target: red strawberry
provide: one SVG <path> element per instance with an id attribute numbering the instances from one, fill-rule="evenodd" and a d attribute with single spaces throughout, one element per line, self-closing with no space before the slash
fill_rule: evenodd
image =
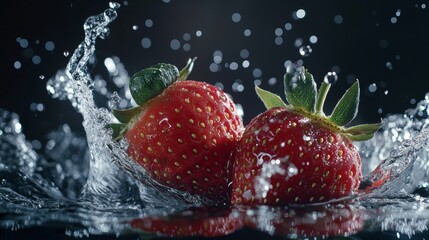
<path id="1" fill-rule="evenodd" d="M 214 200 L 223 199 L 230 191 L 231 176 L 233 151 L 242 134 L 243 128 L 241 117 L 237 114 L 235 106 L 229 96 L 217 88 L 206 83 L 186 80 L 182 80 L 188 75 L 193 62 L 190 62 L 184 70 L 179 73 L 173 65 L 159 64 L 135 74 L 130 81 L 130 87 L 133 98 L 140 106 L 136 108 L 127 110 L 113 110 L 116 117 L 127 125 L 121 125 L 120 134 L 125 136 L 129 143 L 128 152 L 132 159 L 144 167 L 153 179 L 166 186 L 194 194 L 205 196 Z"/>
<path id="2" fill-rule="evenodd" d="M 228 208 L 224 209 L 214 208 L 214 209 L 204 207 L 202 208 L 190 209 L 167 216 L 153 217 L 145 217 L 131 221 L 131 226 L 139 229 L 145 232 L 158 234 L 173 237 L 181 237 L 198 236 L 211 237 L 228 235 L 243 227 L 243 222 L 239 213 Z"/>
<path id="3" fill-rule="evenodd" d="M 309 203 L 324 202 L 349 196 L 357 190 L 362 177 L 360 155 L 351 140 L 365 140 L 371 138 L 380 127 L 380 124 L 365 124 L 347 128 L 343 127 L 356 117 L 359 100 L 359 86 L 358 81 L 347 91 L 338 103 L 329 117 L 323 113 L 323 104 L 330 86 L 329 82 L 325 79 L 317 93 L 316 86 L 312 75 L 301 66 L 294 72 L 288 70 L 285 76 L 285 92 L 289 105 L 285 104 L 280 97 L 256 87 L 258 94 L 265 104 L 268 110 L 254 118 L 247 127 L 239 144 L 235 160 L 233 183 L 232 204 L 268 204 Z"/>

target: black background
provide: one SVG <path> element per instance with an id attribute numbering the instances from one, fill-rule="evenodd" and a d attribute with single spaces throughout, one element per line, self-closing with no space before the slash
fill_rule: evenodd
<path id="1" fill-rule="evenodd" d="M 118 18 L 110 25 L 111 33 L 107 39 L 97 41 L 98 67 L 102 66 L 105 57 L 118 56 L 127 69 L 130 75 L 139 70 L 159 62 L 169 62 L 181 67 L 189 57 L 199 57 L 190 78 L 213 83 L 222 82 L 225 91 L 231 94 L 236 102 L 243 106 L 245 123 L 265 109 L 254 93 L 254 77 L 251 72 L 256 68 L 263 70 L 261 78 L 263 88 L 282 94 L 282 77 L 285 71 L 284 62 L 302 60 L 319 84 L 326 73 L 339 68 L 339 81 L 331 89 L 326 106 L 327 113 L 351 84 L 354 75 L 361 82 L 361 101 L 359 118 L 355 122 L 374 122 L 389 114 L 402 113 L 424 97 L 429 88 L 426 72 L 429 65 L 429 2 L 425 1 L 271 1 L 194 1 L 190 0 L 152 1 L 134 1 L 118 2 L 123 5 L 118 11 Z M 84 38 L 82 25 L 86 17 L 100 13 L 108 7 L 108 1 L 9 1 L 0 8 L 0 64 L 0 108 L 19 113 L 24 132 L 28 139 L 43 139 L 47 133 L 65 122 L 75 131 L 83 133 L 80 116 L 71 106 L 69 102 L 52 99 L 46 91 L 46 81 L 66 65 L 73 51 Z M 211 72 L 209 68 L 216 50 L 222 50 L 224 63 L 237 62 L 240 67 L 235 71 L 224 68 L 219 72 Z M 313 51 L 308 57 L 302 57 L 294 43 L 297 38 L 302 38 L 305 45 L 310 45 Z M 172 38 L 191 45 L 190 51 L 172 50 L 169 45 Z M 240 49 L 247 49 L 249 53 L 250 68 L 245 69 L 241 67 Z M 275 28 L 283 28 L 283 44 L 275 45 Z M 244 87 L 244 92 L 234 92 L 231 87 L 236 79 L 240 79 Z M 293 19 L 293 12 L 303 8 L 306 12 L 304 19 Z M 141 40 L 146 37 L 151 39 L 151 48 L 142 48 Z M 43 103 L 43 111 L 31 110 L 31 103 Z M 53 51 L 46 51 L 45 44 L 49 40 L 56 45 Z M 28 47 L 22 48 L 16 38 L 28 39 Z M 231 20 L 234 13 L 240 13 L 242 19 L 236 23 Z M 41 56 L 41 64 L 34 64 L 31 59 L 35 55 Z M 341 14 L 343 20 L 341 24 L 335 23 L 334 17 Z M 313 34 L 319 39 L 314 45 L 308 41 Z M 369 92 L 369 86 L 374 83 L 378 86 L 376 92 Z M 149 28 L 144 25 L 147 19 L 153 20 L 153 26 Z M 278 79 L 275 85 L 267 84 L 271 77 Z M 291 23 L 293 28 L 287 32 L 284 27 L 286 23 Z M 242 33 L 246 28 L 252 31 L 248 38 Z M 192 37 L 186 42 L 182 37 L 187 32 Z M 15 60 L 21 63 L 20 70 L 14 67 Z M 197 30 L 203 31 L 201 38 L 194 35 Z M 392 64 L 392 70 L 385 66 L 388 61 Z M 65 51 L 71 52 L 68 57 L 63 56 Z M 134 25 L 138 26 L 138 30 L 133 30 Z M 397 21 L 392 24 L 393 16 Z"/>

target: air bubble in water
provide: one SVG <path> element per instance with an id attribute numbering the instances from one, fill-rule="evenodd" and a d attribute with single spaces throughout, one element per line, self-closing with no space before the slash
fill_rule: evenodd
<path id="1" fill-rule="evenodd" d="M 133 25 L 132 28 L 134 30 L 138 30 L 139 26 L 137 25 Z"/>
<path id="2" fill-rule="evenodd" d="M 279 36 L 275 38 L 275 43 L 276 45 L 280 45 L 283 44 L 283 38 Z"/>
<path id="3" fill-rule="evenodd" d="M 275 31 L 275 35 L 278 36 L 282 36 L 283 34 L 283 30 L 280 28 L 276 28 Z"/>
<path id="4" fill-rule="evenodd" d="M 311 49 L 310 45 L 306 45 L 301 47 L 300 46 L 299 52 L 301 56 L 305 56 L 305 57 L 309 56 L 312 52 L 312 47 Z"/>
<path id="5" fill-rule="evenodd" d="M 45 77 L 44 75 L 39 75 L 39 79 L 43 80 Z"/>
<path id="6" fill-rule="evenodd" d="M 36 64 L 37 65 L 41 63 L 41 57 L 37 55 L 34 55 L 32 58 L 33 65 L 34 64 Z"/>
<path id="7" fill-rule="evenodd" d="M 325 75 L 324 80 L 325 82 L 331 84 L 333 84 L 337 82 L 338 78 L 337 74 L 335 73 L 337 72 L 329 72 Z"/>
<path id="8" fill-rule="evenodd" d="M 286 23 L 284 27 L 286 31 L 287 30 L 288 31 L 292 29 L 292 24 L 290 23 Z"/>
<path id="9" fill-rule="evenodd" d="M 69 56 L 69 51 L 64 51 L 63 54 L 66 58 L 67 57 Z"/>
<path id="10" fill-rule="evenodd" d="M 314 35 L 312 35 L 309 39 L 310 43 L 314 44 L 317 43 L 318 39 L 318 37 Z"/>
<path id="11" fill-rule="evenodd" d="M 195 34 L 197 37 L 201 37 L 202 35 L 202 31 L 201 30 L 197 30 Z"/>

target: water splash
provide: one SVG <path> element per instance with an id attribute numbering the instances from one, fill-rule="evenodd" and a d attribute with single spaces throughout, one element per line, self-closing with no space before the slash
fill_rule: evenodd
<path id="1" fill-rule="evenodd" d="M 429 94 L 427 94 L 423 100 L 417 104 L 416 108 L 407 110 L 404 115 L 391 115 L 384 119 L 384 125 L 381 131 L 371 140 L 358 145 L 362 152 L 363 162 L 367 161 L 370 163 L 363 170 L 367 175 L 364 181 L 368 185 L 364 190 L 364 197 L 394 197 L 405 196 L 413 192 L 417 186 L 423 185 L 428 183 L 429 171 L 429 153 L 428 149 L 429 131 L 428 125 L 429 121 Z M 378 187 L 376 189 L 370 186 L 374 184 Z M 373 169 L 374 171 L 368 172 Z"/>

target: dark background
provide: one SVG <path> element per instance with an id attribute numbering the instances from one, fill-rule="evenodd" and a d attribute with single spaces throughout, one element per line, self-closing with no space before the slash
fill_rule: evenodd
<path id="1" fill-rule="evenodd" d="M 201 1 L 181 0 L 133 1 L 120 1 L 122 6 L 118 11 L 118 17 L 111 25 L 111 35 L 105 40 L 98 40 L 97 47 L 98 66 L 102 68 L 105 57 L 118 56 L 130 74 L 159 62 L 169 62 L 181 67 L 189 57 L 198 56 L 191 78 L 212 83 L 221 82 L 224 86 L 224 90 L 232 95 L 235 101 L 243 105 L 245 123 L 265 109 L 254 93 L 254 79 L 260 79 L 264 88 L 282 94 L 282 77 L 285 71 L 284 62 L 288 60 L 294 62 L 301 59 L 319 83 L 327 72 L 338 69 L 339 81 L 331 89 L 326 108 L 328 114 L 336 101 L 351 84 L 354 78 L 359 78 L 361 85 L 361 96 L 360 117 L 354 122 L 373 122 L 392 113 L 402 113 L 416 101 L 423 99 L 429 88 L 426 72 L 428 68 L 429 42 L 429 4 L 424 1 L 228 1 Z M 73 51 L 83 39 L 83 22 L 89 16 L 100 13 L 108 7 L 108 1 L 10 1 L 0 8 L 1 30 L 0 107 L 19 114 L 27 138 L 38 139 L 61 124 L 68 123 L 74 131 L 82 131 L 81 119 L 69 102 L 52 99 L 46 92 L 46 81 L 55 74 L 57 70 L 65 67 Z M 215 50 L 221 50 L 223 55 L 221 72 L 211 72 L 209 68 Z M 303 45 L 310 45 L 313 51 L 308 57 L 302 57 L 294 43 L 297 38 L 303 39 Z M 170 43 L 173 38 L 191 45 L 190 51 L 170 49 Z M 243 59 L 240 55 L 241 48 L 249 51 L 249 68 L 240 67 Z M 282 28 L 283 45 L 275 45 L 275 28 Z M 233 92 L 232 85 L 239 78 L 245 88 L 243 92 Z M 299 9 L 305 10 L 306 14 L 303 19 L 294 19 L 293 14 Z M 238 62 L 239 68 L 235 71 L 225 68 L 224 63 Z M 151 38 L 151 48 L 143 48 L 141 42 L 143 38 Z M 55 48 L 49 52 L 44 46 L 49 40 L 55 44 Z M 26 39 L 29 46 L 22 48 L 16 38 Z M 241 15 L 240 22 L 232 22 L 232 16 L 235 12 Z M 255 78 L 252 74 L 255 68 L 262 70 L 262 76 Z M 369 92 L 369 86 L 374 83 L 378 86 L 376 92 Z M 146 19 L 151 19 L 154 25 L 149 28 L 145 26 Z M 35 65 L 32 60 L 36 54 L 42 61 Z M 314 45 L 308 40 L 313 34 L 318 40 Z M 277 84 L 269 85 L 268 80 L 273 77 L 277 79 Z M 338 24 L 334 20 L 337 15 L 342 16 L 342 23 Z M 43 104 L 43 111 L 33 109 L 39 103 Z M 288 31 L 284 28 L 286 23 L 292 23 L 292 29 Z M 244 29 L 251 29 L 250 37 L 244 36 Z M 188 41 L 183 40 L 185 32 L 192 36 Z M 15 60 L 22 64 L 19 69 L 14 68 Z M 194 35 L 198 29 L 202 31 L 201 38 Z M 65 51 L 71 52 L 68 57 L 63 56 Z M 138 26 L 138 30 L 133 30 L 133 25 Z M 392 18 L 396 18 L 396 22 L 392 24 Z M 391 63 L 390 69 L 385 65 Z"/>
<path id="2" fill-rule="evenodd" d="M 122 6 L 118 11 L 118 18 L 110 25 L 111 33 L 107 39 L 97 41 L 98 69 L 102 69 L 105 57 L 118 56 L 130 74 L 159 62 L 173 63 L 179 67 L 183 66 L 189 57 L 199 57 L 190 78 L 213 83 L 222 83 L 225 91 L 231 94 L 236 102 L 243 106 L 245 123 L 265 109 L 254 93 L 254 80 L 260 78 L 263 88 L 282 94 L 282 77 L 285 71 L 284 63 L 288 60 L 294 62 L 302 60 L 319 84 L 327 72 L 336 70 L 340 79 L 332 88 L 325 107 L 328 113 L 356 77 L 361 82 L 361 96 L 360 115 L 355 122 L 375 122 L 389 114 L 402 113 L 424 97 L 429 88 L 426 72 L 429 65 L 429 1 L 316 1 L 226 1 L 161 0 L 151 1 L 130 1 L 119 1 Z M 0 107 L 19 114 L 26 138 L 43 140 L 47 133 L 65 123 L 69 124 L 74 131 L 83 134 L 80 115 L 74 110 L 69 102 L 52 99 L 46 91 L 46 82 L 60 69 L 64 68 L 74 50 L 84 37 L 82 25 L 87 17 L 100 13 L 108 7 L 108 1 L 24 1 L 9 1 L 0 8 L 0 30 L 1 34 L 0 55 Z M 219 49 L 223 54 L 220 72 L 211 72 L 209 67 L 213 62 L 213 53 Z M 312 52 L 308 57 L 301 56 L 294 42 L 299 38 L 303 39 L 303 45 L 311 45 Z M 170 42 L 174 39 L 180 40 L 182 46 L 187 42 L 192 48 L 188 51 L 171 49 Z M 247 49 L 250 53 L 247 59 L 250 63 L 249 68 L 240 67 L 243 59 L 240 55 L 241 49 Z M 283 30 L 281 45 L 275 45 L 277 27 Z M 232 87 L 238 78 L 243 85 L 244 92 L 234 91 Z M 224 63 L 238 62 L 239 68 L 235 71 L 225 68 Z M 294 13 L 299 9 L 305 10 L 306 14 L 303 19 L 294 19 Z M 151 48 L 142 48 L 141 40 L 148 37 L 151 41 Z M 241 15 L 240 22 L 234 22 L 231 17 L 235 12 Z M 47 50 L 45 45 L 49 40 L 55 44 L 54 50 Z M 28 46 L 22 47 L 17 38 L 28 40 Z M 256 68 L 262 70 L 262 76 L 254 77 L 253 72 Z M 153 27 L 145 27 L 146 19 L 152 19 Z M 315 43 L 310 43 L 309 38 L 314 35 L 319 40 Z M 268 83 L 270 78 L 277 78 L 277 83 L 273 85 Z M 183 40 L 184 33 L 192 35 L 190 40 Z M 291 30 L 285 30 L 285 23 L 293 24 Z M 251 36 L 243 36 L 246 29 L 251 29 Z M 32 61 L 38 55 L 41 61 L 37 65 Z M 370 91 L 371 83 L 377 86 L 376 91 Z M 15 61 L 20 61 L 21 67 L 17 70 Z M 195 36 L 198 30 L 202 31 L 202 37 Z M 63 55 L 65 51 L 71 52 L 67 57 Z M 44 107 L 37 111 L 37 104 Z"/>

